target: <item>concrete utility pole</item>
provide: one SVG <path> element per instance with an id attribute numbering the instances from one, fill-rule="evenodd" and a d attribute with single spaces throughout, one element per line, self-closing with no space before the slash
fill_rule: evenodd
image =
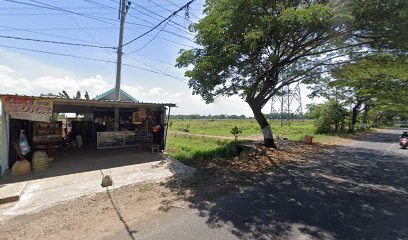
<path id="1" fill-rule="evenodd" d="M 130 8 L 131 2 L 126 0 L 121 0 L 120 5 L 120 31 L 118 48 L 117 55 L 117 71 L 116 75 L 115 96 L 115 100 L 120 100 L 120 91 L 121 73 L 122 61 L 122 57 L 123 51 L 122 53 L 124 29 L 125 19 L 125 18 L 129 8 Z M 119 108 L 115 106 L 114 113 L 114 130 L 117 131 L 119 130 Z"/>

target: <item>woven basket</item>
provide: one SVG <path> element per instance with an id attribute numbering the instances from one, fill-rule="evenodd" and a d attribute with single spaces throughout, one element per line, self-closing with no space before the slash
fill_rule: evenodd
<path id="1" fill-rule="evenodd" d="M 31 172 L 31 165 L 29 161 L 25 160 L 19 160 L 21 161 L 16 161 L 12 168 L 12 175 L 23 175 L 27 174 Z"/>
<path id="2" fill-rule="evenodd" d="M 32 163 L 33 167 L 32 165 L 34 171 L 44 171 L 48 169 L 50 160 L 47 155 L 45 151 L 35 151 L 33 155 Z"/>

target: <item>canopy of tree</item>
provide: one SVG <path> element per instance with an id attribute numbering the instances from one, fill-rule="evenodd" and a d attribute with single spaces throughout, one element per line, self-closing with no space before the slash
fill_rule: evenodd
<path id="1" fill-rule="evenodd" d="M 191 30 L 196 32 L 196 42 L 200 47 L 189 50 L 182 50 L 177 62 L 177 67 L 193 67 L 184 73 L 190 78 L 189 85 L 194 94 L 199 94 L 208 103 L 213 102 L 215 97 L 239 94 L 249 105 L 264 134 L 265 146 L 275 147 L 272 132 L 269 125 L 261 111 L 266 103 L 286 85 L 310 78 L 316 78 L 327 72 L 329 66 L 335 65 L 351 53 L 362 51 L 367 52 L 373 47 L 389 48 L 394 47 L 400 36 L 392 33 L 403 30 L 399 22 L 389 18 L 397 14 L 399 20 L 406 19 L 405 15 L 398 15 L 406 4 L 401 1 L 389 1 L 392 5 L 386 12 L 390 14 L 386 18 L 382 13 L 383 7 L 388 1 L 370 0 L 366 1 L 292 0 L 271 1 L 267 0 L 207 0 L 204 11 L 205 17 L 196 24 L 191 25 Z M 387 26 L 387 32 L 380 27 Z M 381 35 L 380 41 L 376 36 Z"/>

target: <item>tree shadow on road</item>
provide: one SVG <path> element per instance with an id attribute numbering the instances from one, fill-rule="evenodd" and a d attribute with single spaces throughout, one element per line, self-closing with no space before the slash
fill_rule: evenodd
<path id="1" fill-rule="evenodd" d="M 351 134 L 341 135 L 341 138 L 351 139 L 353 140 L 370 142 L 385 143 L 394 143 L 399 142 L 399 136 L 402 132 L 403 130 L 399 131 L 401 132 L 389 133 L 383 132 L 379 135 L 380 134 L 375 134 L 375 132 L 371 132 L 355 134 Z"/>
<path id="2" fill-rule="evenodd" d="M 182 198 L 188 200 L 191 208 L 198 209 L 201 217 L 205 217 L 209 227 L 214 228 L 229 225 L 236 236 L 245 239 L 289 239 L 304 236 L 314 239 L 408 239 L 408 193 L 406 188 L 408 184 L 408 162 L 403 157 L 361 148 L 345 147 L 298 157 L 298 162 L 276 163 L 277 158 L 270 158 L 271 164 L 255 174 L 244 168 L 237 169 L 229 166 L 201 167 L 193 179 L 186 181 L 171 181 L 167 186 Z M 256 157 L 247 156 L 249 164 L 257 164 Z"/>

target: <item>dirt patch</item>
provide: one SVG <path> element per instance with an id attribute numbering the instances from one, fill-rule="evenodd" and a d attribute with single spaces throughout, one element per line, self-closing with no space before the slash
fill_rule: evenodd
<path id="1" fill-rule="evenodd" d="M 127 231 L 131 234 L 137 232 L 137 228 L 132 230 L 130 226 L 139 221 L 143 221 L 146 216 L 152 216 L 160 214 L 165 201 L 170 209 L 172 205 L 179 206 L 184 204 L 174 199 L 168 188 L 155 183 L 139 185 L 129 186 L 84 197 L 58 205 L 34 214 L 19 216 L 0 223 L 0 239 L 89 239 L 102 238 L 118 231 Z"/>
<path id="2" fill-rule="evenodd" d="M 323 138 L 316 141 L 319 144 L 333 146 L 344 146 L 348 144 L 353 140 L 349 138 L 344 138 L 336 136 L 326 136 L 328 137 L 323 137 Z"/>
<path id="3" fill-rule="evenodd" d="M 181 199 L 187 199 L 191 202 L 193 206 L 204 199 L 208 200 L 219 196 L 219 195 L 234 191 L 239 191 L 241 187 L 252 184 L 257 177 L 268 172 L 273 172 L 274 169 L 289 164 L 302 164 L 303 161 L 310 161 L 310 155 L 320 152 L 326 151 L 333 147 L 316 144 L 312 145 L 305 144 L 301 142 L 278 140 L 277 144 L 279 149 L 266 148 L 259 144 L 254 147 L 252 151 L 246 151 L 239 156 L 232 159 L 222 159 L 207 161 L 194 160 L 188 163 L 197 170 L 194 178 L 186 180 L 180 180 L 176 179 L 167 183 L 166 186 L 176 195 Z M 193 191 L 193 196 L 190 195 Z"/>

